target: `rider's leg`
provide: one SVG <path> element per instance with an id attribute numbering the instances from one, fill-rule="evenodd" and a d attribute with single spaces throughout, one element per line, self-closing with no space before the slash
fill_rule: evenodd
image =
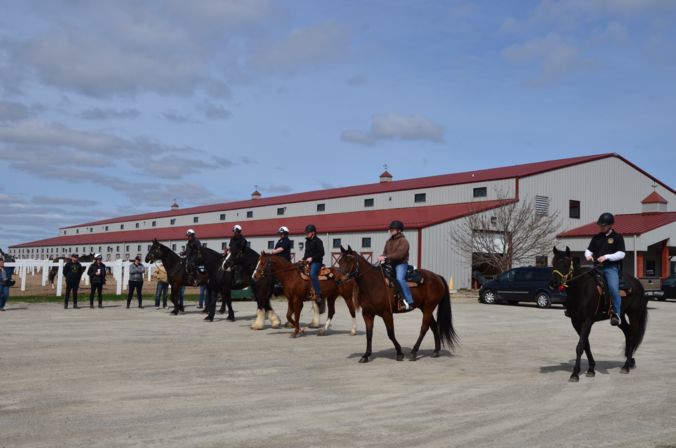
<path id="1" fill-rule="evenodd" d="M 321 298 L 321 285 L 318 277 L 321 267 L 321 262 L 313 262 L 310 266 L 310 274 L 312 286 L 315 292 L 316 296 L 316 301 L 319 301 Z"/>
<path id="2" fill-rule="evenodd" d="M 614 312 L 618 320 L 616 323 L 612 318 L 610 322 L 614 325 L 619 325 L 619 321 L 621 313 L 621 297 L 619 291 L 619 270 L 617 266 L 608 266 L 603 269 L 604 277 L 605 277 L 608 290 L 612 303 L 612 307 Z"/>
<path id="3" fill-rule="evenodd" d="M 406 281 L 406 275 L 408 268 L 408 263 L 401 263 L 395 266 L 396 276 L 397 280 L 401 288 L 402 295 L 403 295 L 406 302 L 410 305 L 414 305 L 411 292 L 409 287 Z"/>

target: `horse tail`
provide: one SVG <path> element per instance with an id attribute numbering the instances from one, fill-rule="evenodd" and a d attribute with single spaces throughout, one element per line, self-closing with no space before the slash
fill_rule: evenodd
<path id="1" fill-rule="evenodd" d="M 647 326 L 648 316 L 647 303 L 647 299 L 644 294 L 643 288 L 641 286 L 641 293 L 639 297 L 640 301 L 637 307 L 636 316 L 630 316 L 630 322 L 636 321 L 637 325 L 630 334 L 630 340 L 632 351 L 632 353 L 627 356 L 632 356 L 642 342 Z"/>
<path id="2" fill-rule="evenodd" d="M 437 308 L 437 319 L 441 341 L 442 345 L 446 346 L 452 350 L 459 340 L 452 323 L 452 313 L 449 287 L 444 278 L 440 276 L 438 277 L 444 286 L 443 296 Z"/>

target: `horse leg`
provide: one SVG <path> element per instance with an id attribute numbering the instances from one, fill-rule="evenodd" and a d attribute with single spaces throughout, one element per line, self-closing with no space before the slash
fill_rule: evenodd
<path id="1" fill-rule="evenodd" d="M 580 365 L 581 359 L 582 354 L 589 343 L 588 338 L 590 333 L 593 320 L 584 322 L 581 326 L 579 334 L 580 336 L 576 349 L 576 360 L 574 368 L 572 373 L 569 379 L 570 382 L 578 382 L 579 380 Z"/>
<path id="2" fill-rule="evenodd" d="M 351 298 L 349 299 L 345 299 L 349 311 L 351 316 L 352 321 L 352 325 L 350 333 L 354 337 L 357 333 L 357 321 L 355 311 L 355 307 L 353 302 Z"/>
<path id="3" fill-rule="evenodd" d="M 287 310 L 286 317 L 287 321 L 285 325 L 288 328 L 295 328 L 295 322 L 293 318 L 293 310 L 292 299 L 287 299 Z"/>
<path id="4" fill-rule="evenodd" d="M 395 337 L 394 324 L 393 320 L 393 316 L 391 313 L 387 313 L 382 317 L 386 325 L 387 333 L 389 338 L 395 346 L 396 354 L 396 360 L 401 362 L 404 358 L 404 355 L 398 342 Z"/>
<path id="5" fill-rule="evenodd" d="M 221 304 L 220 311 L 219 309 L 219 314 L 225 314 L 227 302 L 225 296 L 222 299 Z M 215 305 L 214 306 L 215 308 Z"/>
<path id="6" fill-rule="evenodd" d="M 423 318 L 420 331 L 420 335 L 411 351 L 409 359 L 412 361 L 417 361 L 417 353 L 422 341 L 428 330 L 430 326 L 430 318 L 432 318 L 433 312 L 433 308 L 426 307 L 423 311 Z"/>
<path id="7" fill-rule="evenodd" d="M 207 291 L 207 300 L 205 306 L 205 312 L 207 312 L 207 316 L 203 319 L 206 321 L 213 322 L 215 312 L 214 314 L 215 303 L 217 299 L 217 295 L 214 293 L 210 287 Z"/>
<path id="8" fill-rule="evenodd" d="M 632 328 L 631 323 L 627 323 L 626 319 L 622 319 L 620 327 L 624 334 L 626 343 L 625 344 L 625 355 L 626 359 L 625 363 L 621 369 L 620 373 L 628 374 L 631 369 L 635 367 L 635 360 L 633 357 L 634 348 L 632 345 Z"/>
<path id="9" fill-rule="evenodd" d="M 296 297 L 294 300 L 294 330 L 291 336 L 294 338 L 305 333 L 305 329 L 301 327 L 300 322 L 300 316 L 303 306 L 303 302 L 302 298 Z"/>
<path id="10" fill-rule="evenodd" d="M 439 333 L 439 329 L 437 323 L 432 314 L 430 317 L 430 327 L 433 333 L 435 342 L 435 348 L 433 353 L 431 356 L 432 358 L 436 358 L 440 356 L 441 345 L 441 341 Z"/>
<path id="11" fill-rule="evenodd" d="M 271 305 L 270 298 L 271 297 L 267 297 L 264 302 L 263 308 L 265 311 L 265 315 L 268 320 L 270 320 L 271 328 L 276 329 L 280 328 L 281 324 L 279 317 L 275 312 Z"/>
<path id="12" fill-rule="evenodd" d="M 313 317 L 309 325 L 309 328 L 319 328 L 320 324 L 320 317 L 318 305 L 317 306 L 316 302 L 312 301 L 312 309 Z"/>
<path id="13" fill-rule="evenodd" d="M 170 298 L 173 306 L 173 311 L 172 309 L 171 314 L 176 315 L 178 315 L 179 311 L 179 307 L 178 300 L 179 289 L 180 288 L 173 284 L 172 285 Z"/>
<path id="14" fill-rule="evenodd" d="M 362 311 L 362 315 L 365 322 L 366 330 L 367 345 L 366 352 L 362 356 L 359 361 L 361 363 L 367 363 L 372 352 L 372 341 L 374 320 L 374 316 L 366 313 L 365 311 Z"/>
<path id="15" fill-rule="evenodd" d="M 332 319 L 335 313 L 335 306 L 336 296 L 331 296 L 327 298 L 328 306 L 328 315 L 324 327 L 320 330 L 319 335 L 321 336 L 326 335 L 331 325 Z"/>

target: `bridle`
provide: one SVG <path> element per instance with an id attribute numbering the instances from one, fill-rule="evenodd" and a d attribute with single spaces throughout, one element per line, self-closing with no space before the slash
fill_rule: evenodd
<path id="1" fill-rule="evenodd" d="M 272 264 L 272 256 L 267 254 L 265 255 L 268 257 L 264 267 L 261 270 L 260 261 L 258 264 L 251 277 L 258 276 L 260 280 L 261 278 L 265 277 L 266 273 Z M 273 276 L 276 274 L 295 271 L 299 269 L 298 263 L 294 263 L 291 267 L 282 269 L 275 271 L 269 272 L 268 275 Z"/>
<path id="2" fill-rule="evenodd" d="M 360 277 L 379 267 L 372 265 L 365 272 L 361 272 L 359 261 L 356 255 L 352 254 L 347 254 L 343 255 L 347 258 L 349 257 L 353 258 L 356 266 L 352 271 L 348 272 L 344 269 L 338 266 L 338 270 L 344 277 L 343 279 L 337 280 L 341 283 L 346 283 L 352 280 L 355 280 Z"/>
<path id="3" fill-rule="evenodd" d="M 573 278 L 573 274 L 574 268 L 572 259 L 570 259 L 570 263 L 568 272 L 565 274 L 558 270 L 553 270 L 553 274 L 555 274 L 559 276 L 561 280 L 561 285 L 564 289 L 569 287 L 568 286 L 568 282 L 570 282 Z"/>

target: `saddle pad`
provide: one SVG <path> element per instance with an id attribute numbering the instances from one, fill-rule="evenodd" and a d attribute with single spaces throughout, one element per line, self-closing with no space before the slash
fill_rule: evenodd
<path id="1" fill-rule="evenodd" d="M 385 283 L 388 288 L 394 288 L 395 286 L 395 282 L 388 278 L 385 278 Z M 411 281 L 407 281 L 409 288 L 416 288 L 422 285 L 422 279 L 420 283 L 413 282 Z"/>
<path id="2" fill-rule="evenodd" d="M 329 275 L 324 275 L 320 274 L 318 277 L 320 281 L 324 281 L 333 280 L 334 276 L 333 274 L 329 269 L 328 274 Z M 311 277 L 310 279 L 310 275 L 303 272 L 301 272 L 301 278 L 306 281 L 310 281 Z"/>

